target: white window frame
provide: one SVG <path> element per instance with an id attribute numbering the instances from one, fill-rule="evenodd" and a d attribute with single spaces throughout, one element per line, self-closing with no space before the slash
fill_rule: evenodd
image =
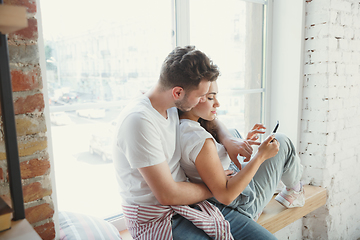
<path id="1" fill-rule="evenodd" d="M 58 212 L 57 195 L 55 177 L 54 160 L 53 156 L 52 139 L 51 129 L 50 114 L 49 105 L 49 101 L 46 71 L 45 47 L 45 44 L 43 39 L 42 18 L 40 4 L 40 0 L 36 0 L 37 11 L 36 16 L 38 20 L 38 35 L 39 57 L 39 62 L 41 71 L 41 75 L 43 84 L 43 90 L 44 88 L 43 94 L 45 103 L 44 112 L 47 129 L 46 136 L 47 136 L 48 144 L 47 148 L 49 156 L 50 166 L 50 175 L 52 188 L 52 192 L 51 196 L 53 201 L 54 211 L 53 219 L 54 223 L 55 233 L 55 239 L 59 239 L 59 223 Z"/>
<path id="2" fill-rule="evenodd" d="M 264 88 L 266 89 L 263 108 L 264 110 L 263 119 L 265 124 L 269 126 L 277 120 L 280 120 L 280 131 L 285 132 L 298 145 L 299 139 L 301 108 L 301 103 L 303 63 L 304 56 L 303 52 L 304 38 L 304 2 L 300 0 L 289 1 L 285 0 L 272 0 L 268 1 L 254 0 L 245 0 L 245 1 L 264 4 L 267 8 L 266 21 L 267 24 L 265 33 L 266 41 L 266 51 L 264 61 L 265 65 L 264 72 L 266 81 Z M 190 41 L 189 28 L 190 24 L 189 15 L 189 0 L 173 0 L 176 35 L 176 46 L 182 46 L 187 45 Z M 49 143 L 48 148 L 51 163 L 52 195 L 55 210 L 54 219 L 57 240 L 59 229 L 55 179 L 54 174 L 54 163 L 51 134 L 51 128 L 48 128 L 47 134 Z M 45 56 L 41 24 L 39 26 L 39 38 L 40 60 L 44 89 L 47 89 Z M 126 230 L 125 220 L 122 215 L 118 215 L 108 221 L 115 225 L 119 231 Z M 44 91 L 45 108 L 44 110 L 47 126 L 51 126 L 47 91 Z M 41 23 L 41 12 L 39 0 L 36 1 L 38 7 L 37 20 Z M 291 103 L 291 107 L 286 108 L 282 107 L 287 103 Z"/>
<path id="3" fill-rule="evenodd" d="M 266 116 L 269 116 L 266 124 L 270 127 L 269 123 L 275 123 L 278 119 L 280 122 L 279 131 L 285 133 L 293 142 L 296 148 L 299 149 L 302 103 L 302 88 L 304 57 L 304 43 L 305 21 L 305 2 L 301 0 L 295 0 L 291 1 L 283 0 L 269 0 L 273 3 L 269 5 L 269 18 L 272 19 L 269 23 L 269 53 L 266 61 L 268 62 L 268 78 L 267 85 L 268 92 L 266 100 Z"/>

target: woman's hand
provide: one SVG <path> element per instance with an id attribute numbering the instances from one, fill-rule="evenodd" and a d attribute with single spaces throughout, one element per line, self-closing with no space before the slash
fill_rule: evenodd
<path id="1" fill-rule="evenodd" d="M 280 143 L 276 140 L 275 135 L 276 134 L 271 134 L 271 135 L 267 137 L 263 143 L 261 143 L 258 149 L 258 153 L 261 157 L 263 161 L 264 161 L 272 157 L 276 156 L 279 150 Z"/>
<path id="2" fill-rule="evenodd" d="M 255 141 L 259 139 L 259 134 L 264 134 L 265 132 L 266 127 L 263 124 L 259 123 L 257 124 L 255 124 L 252 129 L 251 129 L 247 135 L 246 140 L 249 141 Z"/>

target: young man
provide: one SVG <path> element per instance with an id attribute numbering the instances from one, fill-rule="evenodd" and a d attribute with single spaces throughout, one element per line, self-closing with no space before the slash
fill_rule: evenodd
<path id="1" fill-rule="evenodd" d="M 123 200 L 123 209 L 129 230 L 134 239 L 199 239 L 206 239 L 215 238 L 232 239 L 228 225 L 229 221 L 231 225 L 231 232 L 235 239 L 250 237 L 255 240 L 258 235 L 260 239 L 268 239 L 274 237 L 268 232 L 252 220 L 225 206 L 218 209 L 204 200 L 213 196 L 205 185 L 201 183 L 197 184 L 188 182 L 184 172 L 180 167 L 179 120 L 176 107 L 187 112 L 204 99 L 212 81 L 216 80 L 219 74 L 217 66 L 202 52 L 190 46 L 182 47 L 177 47 L 168 55 L 163 64 L 158 82 L 154 88 L 127 106 L 120 114 L 116 132 L 116 140 L 114 144 L 113 158 L 121 196 Z M 248 142 L 232 138 L 226 129 L 220 123 L 215 121 L 215 130 L 219 139 L 223 143 L 232 159 L 236 159 L 237 154 L 250 158 L 252 149 Z M 195 203 L 199 205 L 190 207 L 183 205 L 190 205 Z M 252 233 L 257 232 L 255 236 L 246 232 Z"/>

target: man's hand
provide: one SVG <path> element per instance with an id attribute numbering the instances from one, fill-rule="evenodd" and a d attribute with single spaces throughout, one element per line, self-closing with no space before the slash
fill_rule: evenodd
<path id="1" fill-rule="evenodd" d="M 238 160 L 237 157 L 239 155 L 245 157 L 245 161 L 249 161 L 251 157 L 253 150 L 250 144 L 247 140 L 245 140 L 238 138 L 233 137 L 229 137 L 223 140 L 223 144 L 227 151 L 230 158 L 241 171 L 241 165 Z"/>
<path id="2" fill-rule="evenodd" d="M 204 200 L 209 198 L 213 196 L 205 184 L 201 183 L 181 182 L 175 182 L 171 174 L 171 172 L 167 162 L 163 160 L 163 162 L 155 165 L 142 168 L 138 169 L 141 174 L 150 188 L 157 200 L 163 205 L 187 205 L 196 203 Z"/>
<path id="3" fill-rule="evenodd" d="M 225 174 L 228 181 L 230 179 L 238 173 L 236 171 L 234 175 L 234 170 L 225 170 Z"/>
<path id="4" fill-rule="evenodd" d="M 251 131 L 248 134 L 245 140 L 238 138 L 232 137 L 226 127 L 217 119 L 208 122 L 211 124 L 211 127 L 207 126 L 207 130 L 211 132 L 216 139 L 223 144 L 228 153 L 230 158 L 241 171 L 241 165 L 236 157 L 239 155 L 245 157 L 244 161 L 246 162 L 250 161 L 251 156 L 253 151 L 251 145 L 260 145 L 260 143 L 256 141 L 258 138 L 258 134 L 263 134 L 265 128 L 263 124 L 255 124 Z"/>
<path id="5" fill-rule="evenodd" d="M 257 141 L 259 138 L 259 134 L 264 134 L 266 129 L 264 125 L 260 123 L 254 125 L 247 135 L 246 140 L 241 139 L 237 138 L 228 137 L 224 142 L 223 144 L 225 147 L 228 153 L 230 158 L 241 171 L 241 165 L 238 160 L 237 157 L 239 155 L 245 158 L 244 162 L 249 162 L 253 151 L 251 145 L 260 145 L 261 143 Z"/>

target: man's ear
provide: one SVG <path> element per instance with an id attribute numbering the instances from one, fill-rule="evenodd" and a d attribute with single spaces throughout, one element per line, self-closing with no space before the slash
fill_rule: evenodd
<path id="1" fill-rule="evenodd" d="M 175 100 L 180 100 L 185 96 L 185 92 L 183 88 L 178 86 L 176 88 L 175 86 L 172 90 L 172 95 Z"/>

